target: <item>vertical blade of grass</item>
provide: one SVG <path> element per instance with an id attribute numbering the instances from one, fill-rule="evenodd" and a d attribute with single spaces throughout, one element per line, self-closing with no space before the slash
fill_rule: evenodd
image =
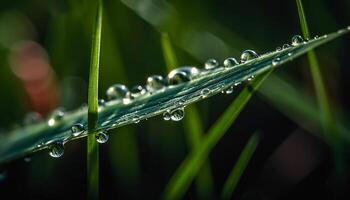
<path id="1" fill-rule="evenodd" d="M 201 168 L 207 159 L 209 154 L 214 147 L 223 136 L 226 132 L 232 123 L 234 122 L 249 100 L 254 92 L 268 76 L 272 71 L 270 71 L 265 74 L 263 74 L 255 79 L 255 81 L 250 85 L 245 87 L 240 93 L 237 97 L 220 117 L 211 127 L 206 135 L 202 139 L 200 145 L 189 154 L 182 163 L 173 176 L 166 187 L 163 195 L 165 199 L 178 199 L 182 198 L 187 189 L 194 178 L 198 173 Z"/>
<path id="2" fill-rule="evenodd" d="M 328 137 L 331 141 L 335 141 L 338 134 L 337 132 L 336 123 L 333 119 L 330 107 L 329 101 L 325 87 L 324 81 L 321 72 L 319 63 L 315 53 L 312 49 L 307 54 L 310 66 L 310 69 L 317 97 L 319 108 L 321 112 L 321 119 L 323 122 L 323 131 L 326 137 Z M 303 7 L 301 0 L 296 0 L 301 27 L 303 34 L 304 38 L 310 38 L 310 35 Z"/>
<path id="3" fill-rule="evenodd" d="M 184 130 L 187 138 L 187 142 L 191 149 L 197 148 L 200 143 L 201 138 L 204 132 L 203 127 L 198 110 L 193 104 L 186 109 L 186 113 L 187 117 L 185 117 L 184 122 Z M 213 181 L 210 164 L 208 161 L 203 167 L 199 173 L 196 179 L 196 184 L 197 194 L 199 199 L 209 199 L 213 198 Z M 163 54 L 165 59 L 166 65 L 168 72 L 169 72 L 176 67 L 178 67 L 178 62 L 169 37 L 167 33 L 161 33 L 161 42 Z"/>
<path id="4" fill-rule="evenodd" d="M 99 195 L 99 155 L 98 144 L 95 139 L 95 131 L 97 123 L 98 117 L 98 85 L 99 71 L 100 49 L 101 36 L 102 22 L 102 0 L 98 0 L 96 18 L 94 24 L 92 40 L 92 45 L 90 67 L 89 79 L 88 98 L 88 133 L 89 131 L 87 146 L 87 171 L 88 199 L 98 199 Z"/>
<path id="5" fill-rule="evenodd" d="M 240 178 L 252 157 L 257 147 L 259 140 L 259 132 L 255 132 L 249 139 L 232 170 L 224 185 L 221 196 L 222 199 L 231 199 L 233 193 L 240 179 Z"/>

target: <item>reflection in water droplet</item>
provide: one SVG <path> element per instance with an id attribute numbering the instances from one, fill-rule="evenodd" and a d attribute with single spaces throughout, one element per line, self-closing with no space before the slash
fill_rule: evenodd
<path id="1" fill-rule="evenodd" d="M 206 88 L 205 88 L 201 90 L 201 96 L 204 98 L 206 98 L 210 93 L 211 92 L 210 89 Z"/>
<path id="2" fill-rule="evenodd" d="M 182 67 L 173 70 L 169 73 L 167 77 L 167 81 L 168 85 L 175 85 L 190 81 L 191 80 L 199 75 L 199 70 L 195 67 Z"/>
<path id="3" fill-rule="evenodd" d="M 137 98 L 145 94 L 146 92 L 146 91 L 141 85 L 137 85 L 133 87 L 130 91 L 130 96 L 133 98 Z"/>
<path id="4" fill-rule="evenodd" d="M 234 86 L 237 86 L 241 84 L 241 82 L 238 82 L 234 83 Z"/>
<path id="5" fill-rule="evenodd" d="M 225 91 L 226 94 L 230 94 L 233 93 L 234 89 L 232 86 L 227 89 Z"/>
<path id="6" fill-rule="evenodd" d="M 292 56 L 292 55 L 291 51 L 289 54 L 288 52 L 288 56 Z"/>
<path id="7" fill-rule="evenodd" d="M 241 57 L 241 63 L 244 63 L 248 61 L 259 57 L 259 56 L 255 51 L 251 50 L 246 50 L 242 52 Z"/>
<path id="8" fill-rule="evenodd" d="M 166 110 L 163 114 L 163 119 L 167 121 L 171 119 L 171 116 L 169 112 L 167 111 Z"/>
<path id="9" fill-rule="evenodd" d="M 107 89 L 106 94 L 107 98 L 110 100 L 118 99 L 122 99 L 125 98 L 129 91 L 127 87 L 125 85 L 119 84 L 114 84 Z"/>
<path id="10" fill-rule="evenodd" d="M 176 109 L 172 111 L 171 110 L 170 116 L 171 114 L 171 120 L 174 121 L 179 121 L 183 119 L 185 114 L 184 109 L 185 108 L 179 108 L 177 109 Z"/>
<path id="11" fill-rule="evenodd" d="M 56 109 L 58 110 L 53 111 L 48 121 L 48 125 L 51 126 L 55 125 L 56 122 L 60 120 L 64 117 L 64 112 L 60 109 Z"/>
<path id="12" fill-rule="evenodd" d="M 317 34 L 314 38 L 314 39 L 318 39 L 319 37 Z"/>
<path id="13" fill-rule="evenodd" d="M 102 130 L 104 131 L 99 131 L 95 136 L 97 142 L 101 144 L 104 143 L 106 143 L 108 141 L 109 137 L 108 132 L 107 134 L 107 130 Z"/>
<path id="14" fill-rule="evenodd" d="M 75 124 L 71 127 L 71 131 L 73 135 L 73 136 L 77 136 L 84 132 L 85 130 L 84 126 L 82 124 L 78 123 L 76 124 Z"/>
<path id="15" fill-rule="evenodd" d="M 294 35 L 296 36 L 293 36 L 292 40 L 292 44 L 293 46 L 297 46 L 304 42 L 304 38 L 303 40 L 302 36 L 298 35 Z"/>
<path id="16" fill-rule="evenodd" d="M 232 58 L 229 58 L 225 59 L 223 65 L 224 63 L 224 67 L 229 68 L 233 67 L 239 64 L 237 60 L 236 59 L 231 57 Z"/>
<path id="17" fill-rule="evenodd" d="M 162 76 L 158 75 L 154 75 L 147 78 L 147 80 L 146 89 L 151 92 L 153 92 L 161 89 L 165 86 L 164 81 Z"/>
<path id="18" fill-rule="evenodd" d="M 210 59 L 205 62 L 205 67 L 204 65 L 205 69 L 210 70 L 218 67 L 219 65 L 218 61 L 214 59 Z"/>
<path id="19" fill-rule="evenodd" d="M 61 157 L 64 153 L 64 147 L 62 142 L 57 142 L 50 144 L 49 149 L 49 155 L 52 157 L 56 158 Z"/>
<path id="20" fill-rule="evenodd" d="M 282 47 L 282 49 L 286 49 L 290 48 L 290 45 L 288 44 L 284 44 Z"/>
<path id="21" fill-rule="evenodd" d="M 280 63 L 281 59 L 280 58 L 276 58 L 272 60 L 272 65 L 275 66 Z"/>

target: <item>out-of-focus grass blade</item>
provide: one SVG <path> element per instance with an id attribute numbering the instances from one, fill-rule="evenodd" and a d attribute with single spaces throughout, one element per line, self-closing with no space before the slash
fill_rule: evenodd
<path id="1" fill-rule="evenodd" d="M 251 97 L 253 93 L 271 72 L 269 71 L 263 75 L 258 77 L 249 87 L 245 87 L 227 109 L 220 117 L 211 127 L 208 132 L 203 138 L 200 145 L 190 153 L 182 163 L 175 173 L 166 187 L 164 194 L 165 199 L 180 199 L 184 194 L 188 188 L 193 179 L 197 174 L 207 159 L 209 154 L 216 144 L 220 140 L 231 125 L 236 119 L 247 103 Z"/>
<path id="2" fill-rule="evenodd" d="M 187 109 L 186 116 L 184 119 L 184 130 L 186 134 L 187 142 L 191 149 L 197 148 L 200 143 L 203 132 L 204 134 L 203 127 L 199 113 L 195 105 L 190 105 Z M 198 175 L 196 181 L 197 194 L 199 199 L 209 199 L 213 197 L 213 180 L 209 160 L 203 167 L 201 171 Z M 168 73 L 176 67 L 174 66 L 178 66 L 178 62 L 171 42 L 169 37 L 167 33 L 161 33 L 161 40 L 162 48 Z"/>
<path id="3" fill-rule="evenodd" d="M 95 132 L 97 127 L 98 115 L 98 87 L 99 71 L 100 49 L 101 40 L 102 20 L 103 8 L 102 4 L 102 0 L 98 0 L 96 18 L 94 24 L 92 40 L 92 46 L 90 66 L 89 80 L 88 97 L 88 129 L 87 156 L 87 171 L 88 199 L 99 199 L 99 155 L 98 144 L 95 138 Z"/>
<path id="4" fill-rule="evenodd" d="M 224 199 L 231 199 L 233 193 L 239 181 L 256 149 L 258 145 L 259 141 L 259 133 L 257 132 L 252 135 L 249 139 L 238 159 L 225 183 L 221 194 L 221 198 Z"/>
<path id="5" fill-rule="evenodd" d="M 333 142 L 337 141 L 338 133 L 337 126 L 333 116 L 332 115 L 331 108 L 325 87 L 324 81 L 321 72 L 318 60 L 314 51 L 312 50 L 307 53 L 307 54 L 310 65 L 310 69 L 314 85 L 316 91 L 318 104 L 321 112 L 321 118 L 323 122 L 323 132 L 327 138 Z M 303 7 L 301 0 L 296 0 L 301 27 L 303 34 L 304 38 L 310 39 L 310 35 Z"/>

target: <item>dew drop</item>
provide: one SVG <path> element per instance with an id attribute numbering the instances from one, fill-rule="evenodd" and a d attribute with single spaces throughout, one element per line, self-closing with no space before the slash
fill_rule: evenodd
<path id="1" fill-rule="evenodd" d="M 290 45 L 288 44 L 284 44 L 282 47 L 282 49 L 286 49 L 290 48 Z"/>
<path id="2" fill-rule="evenodd" d="M 61 157 L 64 153 L 64 146 L 62 142 L 57 142 L 50 144 L 49 149 L 49 155 L 52 157 L 56 158 Z"/>
<path id="3" fill-rule="evenodd" d="M 55 125 L 57 121 L 61 120 L 64 116 L 64 112 L 60 109 L 56 109 L 58 110 L 53 111 L 49 118 L 48 123 L 49 126 L 53 126 Z"/>
<path id="4" fill-rule="evenodd" d="M 167 111 L 166 110 L 163 114 L 163 118 L 165 121 L 169 121 L 171 118 L 171 116 L 169 112 Z"/>
<path id="5" fill-rule="evenodd" d="M 277 47 L 276 50 L 277 51 L 281 51 L 283 49 L 281 47 Z"/>
<path id="6" fill-rule="evenodd" d="M 95 136 L 97 142 L 101 144 L 106 143 L 108 141 L 109 137 L 109 136 L 106 130 L 102 130 L 104 131 L 99 131 Z"/>
<path id="7" fill-rule="evenodd" d="M 236 59 L 231 57 L 232 58 L 228 58 L 224 60 L 224 64 L 223 62 L 225 68 L 230 68 L 235 66 L 239 64 L 237 60 Z"/>
<path id="8" fill-rule="evenodd" d="M 161 89 L 165 86 L 164 83 L 163 77 L 159 75 L 154 75 L 147 78 L 147 80 L 146 89 L 151 92 L 153 92 Z"/>
<path id="9" fill-rule="evenodd" d="M 293 46 L 297 46 L 304 42 L 304 38 L 303 40 L 302 36 L 298 35 L 296 35 L 292 37 L 292 44 Z"/>
<path id="10" fill-rule="evenodd" d="M 211 89 L 205 88 L 201 90 L 201 96 L 204 98 L 208 97 L 208 96 L 210 93 L 211 91 L 209 90 Z"/>
<path id="11" fill-rule="evenodd" d="M 75 124 L 71 127 L 71 131 L 73 135 L 73 136 L 77 136 L 84 132 L 85 130 L 84 126 L 82 124 L 78 123 L 76 124 Z"/>
<path id="12" fill-rule="evenodd" d="M 207 70 L 210 70 L 218 67 L 219 65 L 218 61 L 214 59 L 210 59 L 206 61 L 205 64 L 204 68 Z"/>
<path id="13" fill-rule="evenodd" d="M 319 37 L 317 34 L 314 38 L 314 39 L 318 39 Z"/>
<path id="14" fill-rule="evenodd" d="M 107 89 L 106 94 L 106 95 L 109 100 L 122 99 L 126 97 L 129 92 L 128 88 L 124 85 L 120 84 L 114 84 Z"/>
<path id="15" fill-rule="evenodd" d="M 104 107 L 106 103 L 104 99 L 99 99 L 98 101 L 98 105 Z"/>
<path id="16" fill-rule="evenodd" d="M 259 56 L 255 51 L 251 50 L 246 50 L 242 52 L 241 56 L 240 60 L 241 58 L 241 63 L 244 63 L 251 60 L 259 57 Z"/>
<path id="17" fill-rule="evenodd" d="M 171 120 L 174 121 L 179 121 L 183 119 L 185 114 L 184 109 L 185 108 L 179 108 L 177 109 L 176 109 L 172 111 L 171 110 L 170 116 L 171 114 Z"/>
<path id="18" fill-rule="evenodd" d="M 280 58 L 276 58 L 272 60 L 272 65 L 275 66 L 280 63 L 281 59 Z"/>
<path id="19" fill-rule="evenodd" d="M 132 120 L 135 124 L 139 123 L 140 121 L 140 117 L 138 116 L 134 116 Z"/>
<path id="20" fill-rule="evenodd" d="M 199 75 L 199 70 L 195 67 L 182 67 L 173 70 L 169 73 L 167 77 L 167 81 L 168 85 L 175 85 L 190 81 L 191 80 Z"/>
<path id="21" fill-rule="evenodd" d="M 137 85 L 131 88 L 133 89 L 130 90 L 130 94 L 131 98 L 137 98 L 145 94 L 146 92 L 146 91 L 141 85 Z"/>
<path id="22" fill-rule="evenodd" d="M 226 94 L 232 94 L 234 90 L 234 88 L 232 86 L 227 89 L 225 91 Z"/>
<path id="23" fill-rule="evenodd" d="M 252 81 L 255 77 L 254 75 L 251 76 L 247 78 L 248 81 Z"/>

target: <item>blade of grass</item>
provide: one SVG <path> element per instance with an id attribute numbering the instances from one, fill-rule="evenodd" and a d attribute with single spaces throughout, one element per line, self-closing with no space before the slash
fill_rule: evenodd
<path id="1" fill-rule="evenodd" d="M 238 159 L 225 183 L 221 194 L 221 198 L 224 199 L 231 199 L 236 187 L 241 177 L 256 149 L 259 142 L 259 132 L 255 132 L 249 139 Z"/>
<path id="2" fill-rule="evenodd" d="M 211 127 L 208 132 L 203 138 L 200 145 L 189 154 L 182 163 L 173 176 L 166 187 L 164 193 L 164 199 L 180 199 L 184 194 L 188 188 L 190 184 L 201 168 L 207 159 L 208 155 L 217 143 L 223 136 L 226 132 L 230 126 L 236 119 L 247 103 L 251 97 L 253 93 L 261 84 L 268 76 L 272 72 L 271 70 L 256 78 L 254 82 L 250 85 L 245 87 L 227 109 L 220 117 Z"/>
<path id="3" fill-rule="evenodd" d="M 187 138 L 187 142 L 191 149 L 197 148 L 200 143 L 201 138 L 204 132 L 203 127 L 198 110 L 194 105 L 190 105 L 187 109 L 186 116 L 184 120 L 184 130 Z M 197 194 L 199 199 L 209 199 L 213 197 L 213 180 L 209 160 L 203 167 L 199 173 L 196 179 L 196 184 Z M 169 37 L 167 33 L 161 33 L 161 39 L 162 49 L 168 73 L 172 70 L 177 66 L 178 66 L 178 62 Z"/>
<path id="4" fill-rule="evenodd" d="M 102 0 L 98 0 L 97 5 L 97 10 L 96 17 L 95 21 L 92 38 L 92 45 L 90 67 L 89 79 L 88 98 L 88 132 L 89 132 L 87 144 L 87 171 L 88 199 L 99 199 L 99 155 L 98 144 L 95 138 L 95 131 L 97 127 L 98 113 L 98 85 L 99 71 L 100 49 L 101 38 L 102 20 L 102 15 L 103 11 L 102 4 Z"/>

